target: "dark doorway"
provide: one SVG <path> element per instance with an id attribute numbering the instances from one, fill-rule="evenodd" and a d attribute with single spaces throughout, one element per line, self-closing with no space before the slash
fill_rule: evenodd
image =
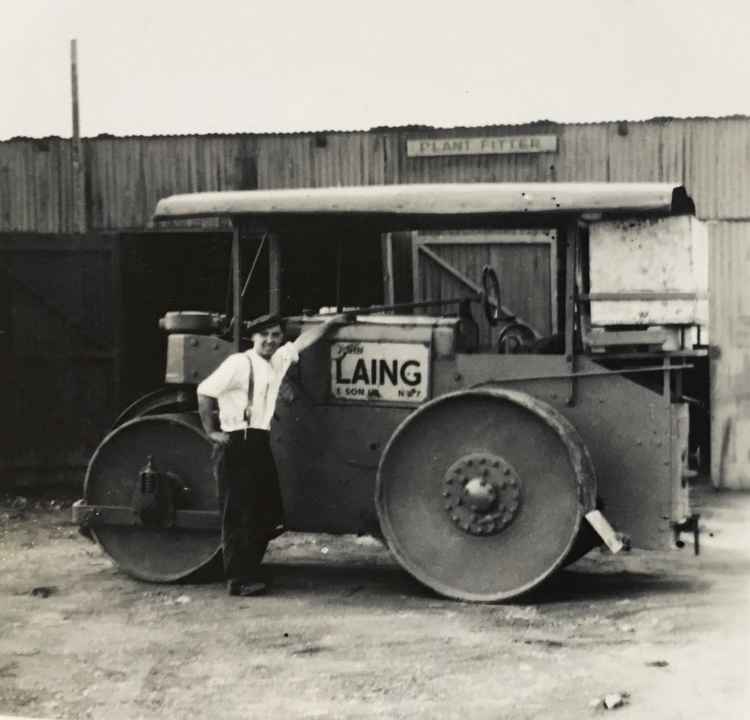
<path id="1" fill-rule="evenodd" d="M 122 258 L 122 334 L 123 338 L 122 389 L 123 407 L 142 395 L 159 387 L 164 383 L 166 356 L 166 339 L 157 322 L 167 311 L 202 311 L 231 314 L 231 232 L 184 232 L 142 233 L 121 236 Z M 252 317 L 267 312 L 268 300 L 267 242 L 262 244 L 262 235 L 251 235 L 242 239 L 242 277 L 244 286 L 250 268 L 257 256 L 253 277 L 247 284 L 243 302 L 243 317 Z"/>
<path id="2" fill-rule="evenodd" d="M 72 235 L 0 234 L 0 367 L 4 380 L 4 412 L 6 419 L 0 439 L 0 487 L 69 483 L 79 485 L 89 457 L 112 418 L 118 399 L 119 344 L 116 323 L 116 302 L 113 279 L 117 265 L 117 247 L 111 235 Z"/>
<path id="3" fill-rule="evenodd" d="M 286 231 L 280 235 L 282 259 L 282 285 L 281 312 L 286 315 L 296 314 L 305 311 L 317 312 L 321 307 L 335 307 L 339 301 L 344 307 L 359 307 L 382 303 L 384 298 L 380 233 L 358 227 L 342 231 L 339 225 L 335 230 L 322 228 Z M 339 283 L 337 279 L 337 269 L 341 269 Z"/>

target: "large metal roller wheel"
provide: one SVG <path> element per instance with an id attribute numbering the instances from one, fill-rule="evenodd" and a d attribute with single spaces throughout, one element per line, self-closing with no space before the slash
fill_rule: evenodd
<path id="1" fill-rule="evenodd" d="M 464 600 L 490 602 L 510 599 L 537 586 L 564 563 L 578 535 L 585 513 L 595 508 L 596 480 L 591 458 L 574 427 L 554 408 L 524 393 L 490 388 L 448 394 L 422 406 L 402 423 L 391 438 L 381 458 L 376 485 L 376 505 L 384 537 L 401 565 L 420 581 L 445 596 Z"/>
<path id="2" fill-rule="evenodd" d="M 115 428 L 126 422 L 141 416 L 172 413 L 185 413 L 195 411 L 197 406 L 195 387 L 191 385 L 173 385 L 160 388 L 137 399 L 121 412 L 111 427 Z"/>
<path id="3" fill-rule="evenodd" d="M 131 506 L 140 474 L 150 457 L 160 472 L 173 474 L 189 491 L 182 502 L 183 509 L 214 511 L 218 509 L 217 489 L 212 476 L 211 463 L 212 445 L 203 433 L 196 415 L 175 414 L 139 417 L 119 426 L 106 437 L 95 452 L 87 470 L 84 488 L 84 499 L 88 505 Z M 221 539 L 219 530 L 206 530 L 115 525 L 92 526 L 92 533 L 97 542 L 122 570 L 137 578 L 149 581 L 170 582 L 185 578 L 213 561 L 221 550 Z"/>

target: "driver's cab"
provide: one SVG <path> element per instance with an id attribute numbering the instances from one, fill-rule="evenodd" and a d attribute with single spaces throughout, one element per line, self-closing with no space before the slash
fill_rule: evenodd
<path id="1" fill-rule="evenodd" d="M 276 232 L 271 237 L 275 287 L 272 291 L 269 300 L 274 310 L 284 316 L 315 314 L 324 308 L 336 307 L 343 304 L 353 307 L 378 305 L 391 301 L 387 296 L 387 280 L 384 276 L 383 241 L 382 234 L 362 224 L 331 224 L 310 221 L 288 225 Z"/>
<path id="2" fill-rule="evenodd" d="M 271 309 L 285 316 L 311 316 L 341 309 L 366 308 L 367 322 L 381 322 L 383 317 L 407 316 L 412 323 L 417 318 L 455 318 L 458 348 L 465 352 L 515 352 L 543 347 L 546 353 L 561 344 L 555 340 L 565 316 L 559 284 L 564 278 L 564 247 L 560 247 L 558 229 L 508 229 L 478 228 L 470 230 L 443 228 L 378 232 L 377 228 L 356 222 L 329 225 L 312 223 L 290 227 L 274 234 L 271 267 L 277 271 L 270 284 L 277 289 L 270 293 Z M 492 307 L 489 317 L 481 301 L 488 300 Z"/>
<path id="3" fill-rule="evenodd" d="M 397 317 L 454 319 L 456 351 L 468 353 L 555 354 L 690 351 L 707 343 L 706 235 L 683 188 L 665 184 L 577 184 L 475 185 L 394 186 L 218 193 L 176 196 L 161 201 L 155 217 L 162 220 L 211 215 L 230 217 L 234 228 L 234 308 L 227 316 L 235 348 L 242 346 L 242 324 L 230 320 L 264 304 L 268 311 L 295 318 L 312 318 L 322 313 L 355 308 L 372 323 L 393 322 Z"/>

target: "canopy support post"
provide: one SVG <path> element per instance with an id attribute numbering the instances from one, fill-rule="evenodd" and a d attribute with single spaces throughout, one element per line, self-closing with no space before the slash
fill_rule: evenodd
<path id="1" fill-rule="evenodd" d="M 233 218 L 232 223 L 233 234 L 232 237 L 232 280 L 233 302 L 233 315 L 234 319 L 233 328 L 233 343 L 235 352 L 240 352 L 240 344 L 242 324 L 241 279 L 241 261 L 240 238 L 240 223 L 237 218 Z"/>

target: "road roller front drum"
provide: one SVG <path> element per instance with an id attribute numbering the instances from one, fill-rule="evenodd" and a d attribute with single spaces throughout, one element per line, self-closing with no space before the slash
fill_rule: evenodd
<path id="1" fill-rule="evenodd" d="M 402 566 L 424 584 L 442 594 L 455 599 L 490 602 L 510 599 L 534 588 L 565 563 L 581 548 L 579 535 L 586 532 L 585 514 L 595 508 L 596 478 L 590 457 L 577 431 L 555 408 L 524 393 L 490 388 L 447 394 L 420 407 L 399 426 L 385 449 L 379 465 L 376 487 L 376 505 L 383 535 Z"/>
<path id="2" fill-rule="evenodd" d="M 186 578 L 213 563 L 221 551 L 220 517 L 217 490 L 212 474 L 212 445 L 203 432 L 196 414 L 163 414 L 138 417 L 120 425 L 104 439 L 92 457 L 85 479 L 83 500 L 74 508 L 74 518 L 84 527 L 88 527 L 94 539 L 121 569 L 140 580 L 170 582 Z"/>

